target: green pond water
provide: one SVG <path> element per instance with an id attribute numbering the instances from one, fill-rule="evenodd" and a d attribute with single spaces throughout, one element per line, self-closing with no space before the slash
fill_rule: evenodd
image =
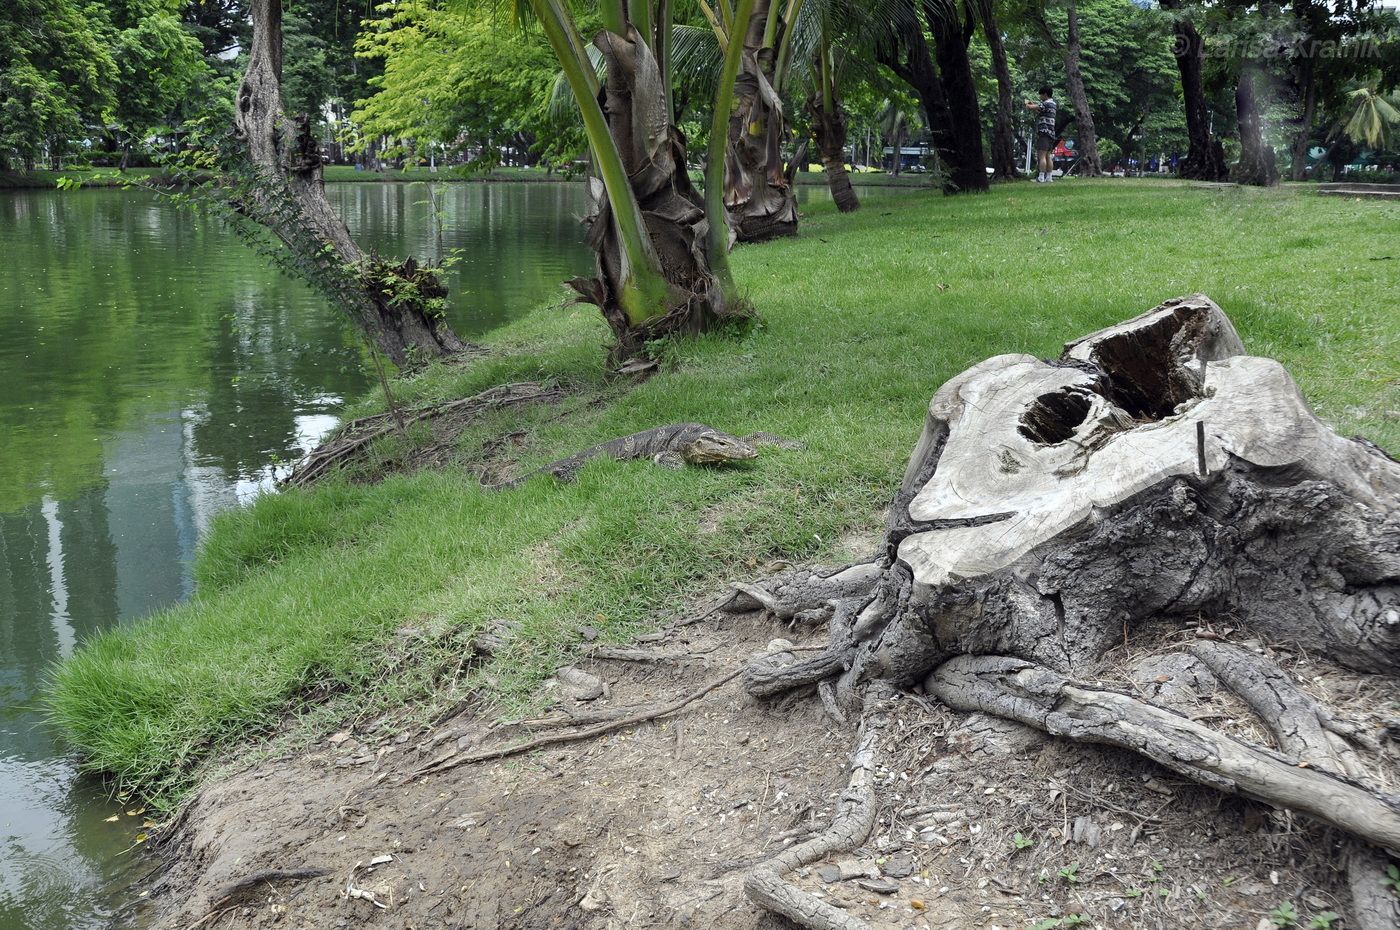
<path id="1" fill-rule="evenodd" d="M 191 561 L 212 516 L 269 489 L 278 474 L 336 425 L 342 404 L 370 386 L 359 341 L 308 288 L 277 273 L 220 226 L 134 190 L 0 192 L 0 845 L 0 930 L 84 930 L 111 925 L 144 863 L 133 849 L 145 819 L 136 802 L 111 798 L 98 780 L 78 774 L 74 760 L 42 720 L 38 700 L 47 669 L 96 632 L 150 614 L 191 594 Z M 467 338 L 563 295 L 560 282 L 593 267 L 576 219 L 583 209 L 582 185 L 568 183 L 436 185 L 445 249 L 461 249 L 463 261 L 450 272 L 453 326 Z M 427 184 L 345 183 L 328 188 L 356 240 L 387 255 L 434 255 L 438 246 Z M 808 189 L 801 199 L 826 197 L 825 189 Z"/>

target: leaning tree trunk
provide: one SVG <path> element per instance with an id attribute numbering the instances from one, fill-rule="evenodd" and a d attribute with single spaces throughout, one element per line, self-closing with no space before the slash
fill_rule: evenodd
<path id="1" fill-rule="evenodd" d="M 731 115 L 725 177 L 725 203 L 738 241 L 753 242 L 797 234 L 798 213 L 792 175 L 799 165 L 785 165 L 782 151 L 789 134 L 782 102 L 773 85 L 775 60 L 774 49 L 764 46 L 764 32 L 770 9 L 770 0 L 758 0 L 743 36 L 744 48 L 735 89 L 735 106 Z"/>
<path id="2" fill-rule="evenodd" d="M 949 381 L 937 392 L 887 520 L 883 550 L 874 560 L 835 571 L 792 570 L 760 586 L 738 585 L 728 609 L 767 608 L 781 617 L 828 621 L 830 646 L 802 661 L 788 654 L 757 659 L 746 672 L 749 692 L 765 696 L 812 684 L 835 717 L 860 711 L 873 692 L 918 686 L 955 710 L 998 714 L 1071 740 L 1122 746 L 1211 787 L 1310 815 L 1356 837 L 1347 855 L 1359 913 L 1383 913 L 1370 884 L 1384 864 L 1375 847 L 1400 848 L 1400 800 L 1365 782 L 1355 758 L 1370 738 L 1306 696 L 1259 653 L 1198 637 L 1192 651 L 1280 737 L 1272 749 L 1218 733 L 1184 714 L 1092 681 L 1116 660 L 1108 654 L 1140 634 L 1155 644 L 1169 625 L 1223 628 L 1390 679 L 1400 673 L 1400 463 L 1364 440 L 1341 438 L 1313 415 L 1282 365 L 1247 354 L 1224 312 L 1200 295 L 1172 300 L 1141 316 L 1070 343 L 1055 362 L 1017 353 L 988 359 Z M 750 896 L 791 916 L 791 907 L 756 880 Z"/>
<path id="3" fill-rule="evenodd" d="M 1236 105 L 1241 147 L 1241 156 L 1234 172 L 1234 179 L 1237 183 L 1258 186 L 1276 186 L 1280 180 L 1274 150 L 1264 141 L 1261 115 L 1255 89 L 1255 68 L 1246 62 L 1241 69 L 1236 90 Z"/>
<path id="4" fill-rule="evenodd" d="M 237 97 L 235 129 L 251 171 L 244 170 L 245 183 L 231 187 L 237 212 L 270 230 L 290 251 L 295 268 L 343 308 L 379 350 L 400 365 L 413 356 L 444 356 L 462 351 L 466 346 L 454 333 L 444 317 L 446 290 L 433 269 L 419 266 L 411 257 L 398 265 L 361 252 L 325 196 L 321 152 L 307 116 L 289 119 L 283 109 L 281 87 L 283 46 L 281 0 L 252 0 L 253 35 L 247 66 Z"/>
<path id="5" fill-rule="evenodd" d="M 1013 84 L 1004 43 L 995 14 L 994 3 L 990 0 L 983 0 L 979 6 L 979 14 L 990 52 L 997 85 L 998 100 L 991 139 L 991 156 L 994 180 L 1013 180 L 1019 177 L 1014 138 L 1014 119 Z"/>
<path id="6" fill-rule="evenodd" d="M 1087 176 L 1099 176 L 1102 172 L 1094 120 L 1080 68 L 1081 44 L 1077 7 L 1072 1 L 1067 8 L 1068 27 L 1064 53 L 1067 91 L 1074 109 L 1079 160 L 1081 174 Z"/>
<path id="7" fill-rule="evenodd" d="M 1229 172 L 1221 142 L 1211 131 L 1210 118 L 1205 96 L 1202 70 L 1204 55 L 1204 42 L 1190 19 L 1180 18 L 1174 21 L 1175 41 L 1172 48 L 1180 74 L 1188 141 L 1188 152 L 1178 171 L 1179 177 L 1214 182 L 1226 181 Z M 1163 0 L 1162 8 L 1179 12 L 1182 0 Z"/>
<path id="8" fill-rule="evenodd" d="M 745 307 L 730 306 L 710 264 L 707 222 L 702 200 L 689 179 L 685 139 L 671 119 L 664 78 L 649 47 L 629 23 L 626 37 L 603 29 L 592 42 L 606 60 L 607 78 L 600 95 L 608 126 L 641 209 L 641 215 L 669 287 L 668 311 L 639 325 L 632 323 L 620 301 L 625 274 L 625 256 L 602 180 L 591 176 L 588 181 L 587 239 L 597 258 L 597 276 L 568 282 L 584 301 L 598 306 L 617 340 L 610 353 L 614 363 L 643 353 L 647 343 L 671 334 L 703 332 L 722 319 L 744 315 Z"/>
<path id="9" fill-rule="evenodd" d="M 807 107 L 824 173 L 833 199 L 840 212 L 853 212 L 861 206 L 846 169 L 844 158 L 847 134 L 847 118 L 843 109 L 834 99 L 830 110 L 825 106 L 820 94 L 816 94 L 807 101 Z"/>

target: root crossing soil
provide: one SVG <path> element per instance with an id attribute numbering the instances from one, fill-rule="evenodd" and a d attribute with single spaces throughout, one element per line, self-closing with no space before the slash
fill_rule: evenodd
<path id="1" fill-rule="evenodd" d="M 854 728 L 831 721 L 807 689 L 776 699 L 752 699 L 733 680 L 668 717 L 509 758 L 469 764 L 414 779 L 413 773 L 454 751 L 467 755 L 536 738 L 572 715 L 588 723 L 676 702 L 760 654 L 820 645 L 820 631 L 758 611 L 713 616 L 674 629 L 652 662 L 630 649 L 579 664 L 605 684 L 605 695 L 584 703 L 562 697 L 557 715 L 524 725 L 462 716 L 430 731 L 396 732 L 392 722 L 327 741 L 315 751 L 261 763 L 200 792 L 165 841 L 170 866 L 148 890 L 158 929 L 201 928 L 590 928 L 634 927 L 775 928 L 780 924 L 744 896 L 745 878 L 786 851 L 822 836 L 847 799 Z M 795 890 L 873 928 L 1078 926 L 1253 929 L 1285 902 L 1305 918 L 1348 908 L 1343 835 L 1314 822 L 1203 788 L 1129 753 L 1058 741 L 1010 722 L 935 706 L 916 691 L 888 699 L 869 771 L 878 803 L 873 829 L 855 849 L 803 864 L 784 876 Z M 1328 675 L 1327 688 L 1358 697 L 1340 709 L 1360 721 L 1370 707 L 1364 677 Z M 1140 689 L 1189 693 L 1190 671 L 1149 665 Z M 1194 696 L 1203 712 L 1227 719 L 1246 716 L 1221 695 Z M 1303 681 L 1317 668 L 1295 667 Z"/>

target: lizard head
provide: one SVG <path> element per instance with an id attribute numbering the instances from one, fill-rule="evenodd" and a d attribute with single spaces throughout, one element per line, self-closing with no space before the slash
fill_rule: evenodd
<path id="1" fill-rule="evenodd" d="M 694 464 L 705 464 L 756 459 L 758 452 L 756 448 L 737 438 L 720 432 L 704 433 L 687 443 L 680 451 L 685 461 Z"/>

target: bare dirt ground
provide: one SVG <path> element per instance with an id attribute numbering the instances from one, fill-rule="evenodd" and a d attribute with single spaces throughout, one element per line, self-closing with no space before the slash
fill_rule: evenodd
<path id="1" fill-rule="evenodd" d="M 746 871 L 785 847 L 824 829 L 845 785 L 853 733 L 827 718 L 809 690 L 768 702 L 749 698 L 737 678 L 670 717 L 522 755 L 412 776 L 432 761 L 559 731 L 558 719 L 586 720 L 673 700 L 725 675 L 779 639 L 817 646 L 817 635 L 756 613 L 712 616 L 637 647 L 672 656 L 662 661 L 594 657 L 577 666 L 602 681 L 604 695 L 577 701 L 594 681 L 552 682 L 558 702 L 545 720 L 513 724 L 465 714 L 427 731 L 397 732 L 392 720 L 327 738 L 317 751 L 261 763 L 201 791 L 168 833 L 169 868 L 147 889 L 158 928 L 443 928 L 775 928 L 785 924 L 748 903 L 741 888 Z M 879 754 L 880 812 L 875 830 L 861 849 L 795 872 L 793 882 L 878 928 L 1258 928 L 1287 904 L 1302 927 L 1318 915 L 1347 913 L 1341 836 L 1317 824 L 1197 786 L 1132 755 L 1045 738 L 1016 724 L 955 714 L 914 694 L 900 698 Z M 1132 676 L 1106 668 L 1102 677 L 1251 736 L 1242 706 L 1196 681 L 1190 661 L 1147 661 L 1141 646 L 1118 658 L 1138 663 Z M 1276 657 L 1352 720 L 1375 728 L 1389 698 L 1368 691 L 1366 679 L 1314 668 L 1298 657 Z M 1394 742 L 1383 742 L 1374 780 L 1386 786 L 1397 761 Z"/>

